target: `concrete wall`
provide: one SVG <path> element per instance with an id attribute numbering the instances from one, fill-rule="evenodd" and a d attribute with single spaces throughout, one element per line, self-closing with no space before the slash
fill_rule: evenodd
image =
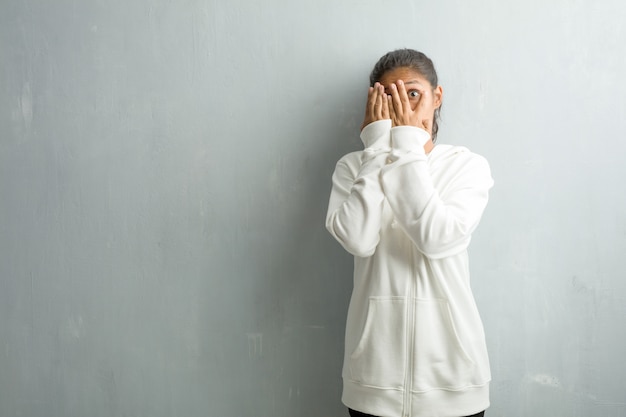
<path id="1" fill-rule="evenodd" d="M 346 416 L 340 401 L 340 375 L 345 317 L 351 284 L 351 259 L 322 227 L 335 160 L 358 146 L 369 69 L 381 54 L 401 46 L 423 50 L 435 60 L 445 92 L 440 142 L 462 144 L 490 159 L 496 183 L 489 206 L 471 247 L 473 285 L 486 328 L 493 370 L 491 416 L 626 416 L 626 325 L 626 195 L 625 191 L 626 103 L 626 5 L 617 0 L 491 1 L 268 1 L 64 0 L 2 0 L 0 8 L 0 417 L 151 416 L 272 417 Z"/>

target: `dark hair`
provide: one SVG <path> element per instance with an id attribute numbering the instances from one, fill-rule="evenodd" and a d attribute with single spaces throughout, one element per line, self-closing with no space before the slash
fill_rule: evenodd
<path id="1" fill-rule="evenodd" d="M 403 67 L 407 67 L 421 74 L 431 85 L 435 89 L 438 85 L 438 77 L 432 60 L 422 53 L 411 49 L 399 49 L 389 52 L 381 57 L 375 65 L 370 75 L 370 86 L 374 86 L 375 83 L 379 81 L 386 72 Z M 432 123 L 432 139 L 435 143 L 438 130 L 438 121 L 440 117 L 441 106 L 434 111 L 434 119 Z"/>

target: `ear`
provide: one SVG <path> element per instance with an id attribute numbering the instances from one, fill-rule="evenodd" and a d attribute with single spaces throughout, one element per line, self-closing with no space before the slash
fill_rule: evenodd
<path id="1" fill-rule="evenodd" d="M 441 85 L 438 85 L 433 91 L 434 101 L 434 105 L 435 109 L 441 107 L 443 96 L 443 89 Z"/>

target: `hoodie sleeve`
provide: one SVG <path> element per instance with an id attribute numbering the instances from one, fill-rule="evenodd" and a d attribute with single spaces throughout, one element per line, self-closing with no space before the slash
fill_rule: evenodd
<path id="1" fill-rule="evenodd" d="M 380 172 L 385 163 L 390 150 L 390 136 L 391 120 L 382 120 L 366 126 L 361 133 L 361 137 L 366 149 L 360 153 L 354 153 L 346 156 L 337 163 L 332 179 L 332 187 L 326 219 L 326 228 L 331 234 L 347 251 L 355 256 L 362 257 L 372 256 L 379 242 L 384 195 L 380 183 Z"/>
<path id="2" fill-rule="evenodd" d="M 489 166 L 486 160 L 478 155 L 460 151 L 456 161 L 452 161 L 444 174 L 447 179 L 444 187 L 435 188 L 423 146 L 430 136 L 427 131 L 414 127 L 402 126 L 391 129 L 392 150 L 389 155 L 388 164 L 381 171 L 382 188 L 396 219 L 416 246 L 425 256 L 435 259 L 453 255 L 467 248 L 471 238 L 471 234 L 477 226 L 488 201 L 488 191 L 493 185 Z"/>

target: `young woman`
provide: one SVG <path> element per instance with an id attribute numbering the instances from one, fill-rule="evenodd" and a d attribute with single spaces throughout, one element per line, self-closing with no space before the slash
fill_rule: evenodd
<path id="1" fill-rule="evenodd" d="M 372 72 L 361 137 L 365 150 L 345 155 L 336 165 L 326 221 L 327 229 L 347 251 L 354 255 L 354 285 L 347 320 L 343 374 L 344 386 L 342 401 L 349 407 L 351 416 L 410 417 L 445 417 L 480 416 L 489 405 L 490 370 L 483 328 L 470 286 L 467 247 L 488 201 L 488 191 L 494 185 L 487 160 L 463 147 L 435 144 L 443 94 L 432 61 L 420 52 L 404 49 L 388 53 L 379 60 Z"/>

